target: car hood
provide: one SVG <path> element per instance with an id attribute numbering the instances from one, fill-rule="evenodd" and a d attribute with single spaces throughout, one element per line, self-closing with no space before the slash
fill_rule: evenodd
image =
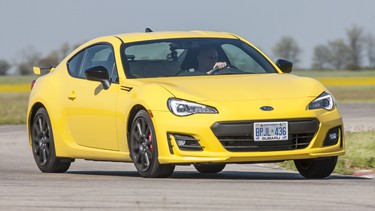
<path id="1" fill-rule="evenodd" d="M 322 93 L 325 89 L 322 84 L 314 79 L 296 76 L 291 74 L 279 74 L 263 74 L 241 75 L 221 75 L 194 77 L 184 77 L 162 78 L 144 79 L 144 82 L 148 82 L 157 83 L 168 91 L 177 98 L 199 102 L 206 101 L 231 101 L 254 100 L 267 100 L 302 98 L 317 96 Z"/>

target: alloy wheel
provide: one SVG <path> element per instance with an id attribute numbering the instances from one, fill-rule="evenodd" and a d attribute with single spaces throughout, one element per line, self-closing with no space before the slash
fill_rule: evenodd
<path id="1" fill-rule="evenodd" d="M 138 117 L 140 118 L 136 119 L 132 127 L 131 135 L 132 149 L 132 153 L 134 162 L 138 170 L 142 172 L 146 172 L 151 166 L 152 165 L 153 147 L 152 142 L 153 136 L 151 128 L 143 117 Z"/>
<path id="2" fill-rule="evenodd" d="M 35 156 L 36 156 L 40 166 L 45 166 L 47 163 L 48 159 L 50 155 L 50 142 L 51 134 L 49 125 L 45 116 L 41 114 L 38 114 L 35 118 L 33 122 L 32 129 L 31 134 L 32 132 L 32 138 L 33 152 Z"/>

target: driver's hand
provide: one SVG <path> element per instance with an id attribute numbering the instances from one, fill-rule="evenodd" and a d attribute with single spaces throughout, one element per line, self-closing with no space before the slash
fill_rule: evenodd
<path id="1" fill-rule="evenodd" d="M 222 69 L 226 67 L 227 65 L 227 63 L 225 62 L 216 62 L 213 68 L 213 70 L 218 69 Z"/>
<path id="2" fill-rule="evenodd" d="M 216 62 L 212 69 L 213 70 L 208 71 L 207 74 L 211 74 L 213 72 L 218 69 L 225 69 L 223 68 L 227 67 L 227 63 L 225 62 Z"/>

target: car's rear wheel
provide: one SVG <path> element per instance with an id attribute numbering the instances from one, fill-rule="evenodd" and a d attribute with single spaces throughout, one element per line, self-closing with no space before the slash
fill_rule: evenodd
<path id="1" fill-rule="evenodd" d="M 169 177 L 173 173 L 175 166 L 170 164 L 160 164 L 158 160 L 158 150 L 156 137 L 154 127 L 151 119 L 149 115 L 145 110 L 140 110 L 136 115 L 132 123 L 130 133 L 130 139 L 129 146 L 132 159 L 137 170 L 142 177 L 156 178 Z"/>
<path id="2" fill-rule="evenodd" d="M 220 172 L 225 168 L 226 164 L 194 164 L 194 166 L 198 172 L 203 173 L 218 173 Z"/>
<path id="3" fill-rule="evenodd" d="M 324 178 L 329 176 L 334 171 L 337 161 L 337 156 L 335 157 L 329 157 L 325 158 L 311 159 L 295 160 L 294 162 L 296 167 L 299 172 L 303 177 L 312 179 L 315 178 Z"/>
<path id="4" fill-rule="evenodd" d="M 34 117 L 32 121 L 31 127 L 30 129 L 31 133 L 32 145 L 32 150 L 35 161 L 38 167 L 42 172 L 51 173 L 61 173 L 66 172 L 69 168 L 71 163 L 71 159 L 65 159 L 56 157 L 54 142 L 53 133 L 51 125 L 49 116 L 45 108 L 39 108 Z"/>

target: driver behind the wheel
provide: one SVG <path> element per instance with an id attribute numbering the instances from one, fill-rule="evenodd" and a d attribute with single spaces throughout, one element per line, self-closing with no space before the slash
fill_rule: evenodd
<path id="1" fill-rule="evenodd" d="M 226 67 L 228 67 L 227 66 L 226 62 L 218 62 L 218 54 L 217 50 L 213 47 L 204 47 L 199 50 L 198 55 L 196 59 L 198 64 L 198 67 L 194 70 L 197 71 L 204 72 L 208 74 L 210 74 L 214 71 L 218 69 L 222 69 Z"/>

